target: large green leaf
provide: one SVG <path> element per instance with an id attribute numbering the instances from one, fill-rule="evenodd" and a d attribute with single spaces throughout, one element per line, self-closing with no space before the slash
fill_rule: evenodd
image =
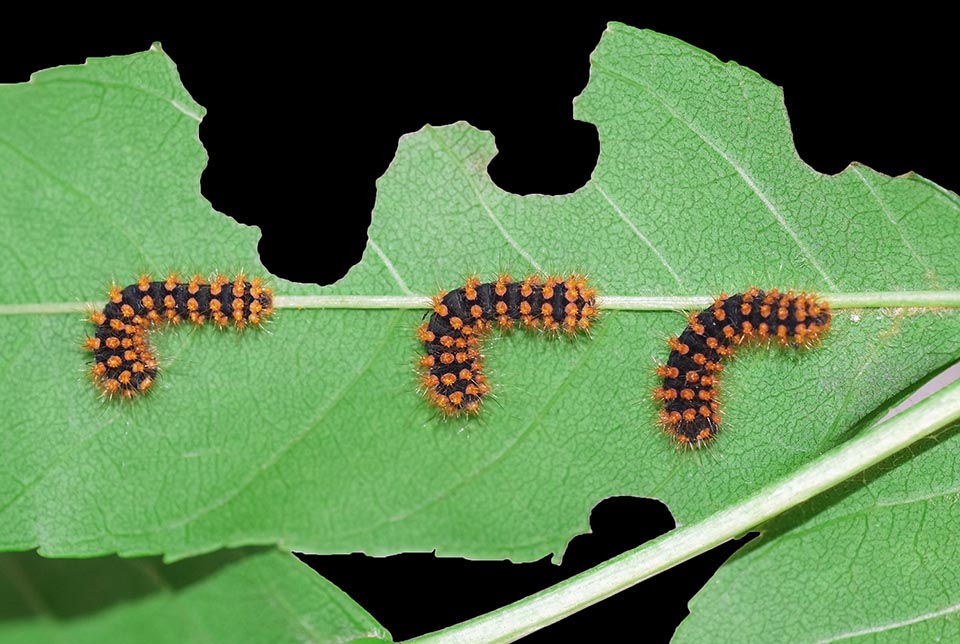
<path id="1" fill-rule="evenodd" d="M 291 555 L 273 550 L 252 549 L 235 551 L 229 550 L 165 566 L 158 558 L 136 559 L 107 558 L 75 561 L 42 559 L 33 553 L 7 553 L 0 556 L 0 643 L 80 643 L 125 642 L 182 644 L 186 642 L 313 643 L 329 642 L 390 641 L 390 635 L 336 587 L 314 574 Z"/>
<path id="2" fill-rule="evenodd" d="M 417 396 L 414 371 L 420 310 L 289 309 L 279 311 L 270 332 L 233 337 L 186 329 L 157 338 L 165 374 L 156 394 L 131 404 L 100 401 L 85 379 L 79 316 L 49 313 L 0 315 L 3 406 L 9 419 L 0 447 L 0 547 L 11 549 L 38 546 L 49 555 L 164 553 L 173 559 L 226 545 L 274 542 L 308 552 L 437 550 L 440 554 L 527 560 L 562 551 L 572 535 L 586 530 L 589 510 L 601 498 L 624 494 L 661 497 L 682 524 L 710 515 L 837 443 L 933 370 L 960 355 L 960 318 L 951 312 L 905 309 L 839 312 L 824 347 L 803 354 L 745 351 L 726 371 L 724 429 L 717 443 L 700 452 L 681 453 L 656 429 L 651 360 L 666 357 L 665 337 L 681 330 L 685 318 L 674 312 L 607 311 L 592 337 L 570 342 L 516 335 L 490 340 L 488 361 L 497 396 L 476 420 L 444 421 Z M 395 160 L 381 182 L 365 259 L 341 282 L 323 290 L 277 280 L 279 294 L 400 295 L 453 287 L 470 273 L 586 270 L 606 295 L 703 295 L 755 285 L 856 292 L 956 289 L 960 272 L 953 250 L 960 236 L 957 197 L 918 177 L 889 178 L 859 166 L 833 177 L 817 174 L 796 157 L 780 92 L 752 72 L 664 36 L 611 25 L 593 57 L 590 83 L 576 105 L 577 117 L 597 124 L 602 151 L 592 181 L 572 195 L 522 197 L 500 191 L 485 172 L 495 150 L 492 137 L 465 124 L 426 128 L 401 140 Z M 97 299 L 110 279 L 128 280 L 141 270 L 258 269 L 254 232 L 212 212 L 197 190 L 204 154 L 196 135 L 199 109 L 185 93 L 167 56 L 158 50 L 38 73 L 31 83 L 0 88 L 0 220 L 6 233 L 0 271 L 3 304 L 55 305 Z"/>
<path id="3" fill-rule="evenodd" d="M 960 585 L 958 581 L 960 466 L 960 442 L 954 429 L 919 445 L 857 478 L 776 519 L 758 538 L 730 560 L 691 603 L 691 614 L 677 632 L 676 642 L 731 641 L 770 642 L 797 641 L 903 642 L 956 641 L 960 636 Z"/>

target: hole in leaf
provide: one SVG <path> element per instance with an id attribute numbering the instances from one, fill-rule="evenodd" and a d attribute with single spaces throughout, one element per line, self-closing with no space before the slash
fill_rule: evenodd
<path id="1" fill-rule="evenodd" d="M 655 500 L 633 497 L 613 497 L 600 502 L 591 513 L 591 532 L 572 539 L 559 567 L 551 563 L 549 557 L 531 563 L 515 564 L 504 561 L 476 561 L 419 553 L 377 558 L 361 554 L 326 556 L 297 554 L 301 560 L 346 592 L 400 641 L 452 625 L 506 605 L 559 582 L 667 532 L 675 525 L 665 505 Z M 677 625 L 688 614 L 687 603 L 728 557 L 752 537 L 730 542 L 525 638 L 523 642 L 593 641 L 599 631 L 612 640 L 635 641 L 637 630 L 637 613 L 642 607 L 645 641 L 668 641 Z"/>

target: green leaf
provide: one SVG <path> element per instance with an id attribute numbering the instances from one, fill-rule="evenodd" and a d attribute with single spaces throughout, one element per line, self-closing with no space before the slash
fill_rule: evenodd
<path id="1" fill-rule="evenodd" d="M 957 553 L 960 549 L 957 521 L 960 493 L 960 444 L 957 427 L 918 444 L 909 450 L 771 522 L 760 536 L 726 563 L 691 603 L 691 614 L 678 630 L 675 642 L 728 641 L 772 642 L 795 641 L 903 642 L 956 640 L 960 634 L 960 588 L 957 583 Z"/>
<path id="2" fill-rule="evenodd" d="M 496 394 L 477 419 L 443 420 L 415 394 L 418 310 L 300 309 L 289 299 L 269 331 L 235 337 L 187 328 L 156 338 L 164 373 L 158 392 L 131 404 L 99 401 L 85 377 L 78 316 L 7 309 L 0 319 L 7 429 L 0 447 L 0 548 L 40 547 L 48 555 L 163 553 L 173 559 L 228 545 L 276 542 L 301 551 L 386 553 L 435 550 L 442 555 L 530 560 L 561 551 L 572 536 L 587 530 L 590 507 L 612 494 L 663 498 L 681 525 L 710 515 L 793 470 L 850 435 L 933 371 L 960 356 L 960 318 L 952 311 L 905 308 L 839 311 L 823 347 L 809 352 L 743 351 L 724 373 L 724 429 L 715 444 L 699 452 L 680 452 L 656 429 L 653 360 L 666 358 L 665 338 L 682 330 L 684 318 L 676 312 L 607 310 L 592 337 L 566 342 L 517 334 L 490 339 L 486 353 Z M 401 140 L 395 159 L 382 179 L 365 259 L 340 283 L 323 290 L 276 280 L 277 293 L 367 296 L 423 294 L 457 286 L 471 272 L 586 271 L 606 295 L 703 296 L 757 285 L 866 294 L 888 291 L 954 293 L 960 277 L 954 250 L 960 236 L 957 197 L 916 176 L 890 179 L 858 165 L 835 177 L 818 175 L 795 155 L 780 91 L 752 72 L 667 37 L 612 24 L 594 55 L 590 81 L 574 113 L 598 126 L 602 151 L 591 182 L 573 194 L 557 197 L 511 195 L 496 188 L 485 170 L 495 151 L 492 137 L 465 124 L 426 128 Z M 0 256 L 2 304 L 59 305 L 98 299 L 110 277 L 127 282 L 142 270 L 261 270 L 254 251 L 255 233 L 212 212 L 197 190 L 204 154 L 197 139 L 197 108 L 182 89 L 167 56 L 157 50 L 39 73 L 31 83 L 0 88 L 0 181 L 13 188 L 0 199 L 0 217 L 12 252 Z"/>
<path id="3" fill-rule="evenodd" d="M 180 644 L 186 642 L 327 642 L 392 641 L 388 633 L 337 588 L 316 575 L 291 555 L 268 549 L 247 549 L 221 552 L 166 566 L 158 558 L 136 559 L 105 558 L 73 561 L 44 559 L 33 553 L 7 553 L 0 556 L 0 642 L 62 643 L 140 642 Z"/>

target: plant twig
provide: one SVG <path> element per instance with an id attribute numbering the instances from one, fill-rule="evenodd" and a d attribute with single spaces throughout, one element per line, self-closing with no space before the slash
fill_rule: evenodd
<path id="1" fill-rule="evenodd" d="M 943 389 L 898 415 L 869 429 L 859 436 L 800 468 L 791 475 L 763 488 L 743 501 L 727 508 L 698 523 L 679 528 L 559 584 L 502 608 L 443 630 L 409 640 L 404 644 L 498 644 L 514 641 L 742 534 L 866 469 L 960 418 L 960 381 L 955 381 Z"/>

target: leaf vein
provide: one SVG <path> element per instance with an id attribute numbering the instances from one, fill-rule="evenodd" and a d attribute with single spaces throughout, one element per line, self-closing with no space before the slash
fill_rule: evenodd
<path id="1" fill-rule="evenodd" d="M 890 223 L 897 232 L 901 240 L 904 245 L 914 258 L 924 269 L 932 277 L 935 273 L 934 269 L 920 255 L 914 246 L 906 236 L 902 227 L 894 217 L 888 206 L 881 197 L 876 189 L 856 166 L 851 166 L 851 170 L 862 182 L 866 187 Z"/>
<path id="2" fill-rule="evenodd" d="M 247 489 L 265 472 L 271 469 L 292 449 L 308 437 L 321 423 L 326 416 L 344 399 L 344 395 L 370 370 L 370 365 L 378 358 L 393 339 L 392 330 L 396 328 L 398 320 L 402 312 L 398 312 L 391 323 L 384 325 L 381 341 L 368 356 L 362 365 L 359 365 L 351 379 L 345 382 L 340 390 L 330 398 L 331 402 L 314 417 L 303 429 L 259 466 L 245 481 L 221 498 L 211 502 L 191 514 L 165 526 L 160 526 L 163 530 L 177 529 L 194 523 L 203 517 L 225 506 L 238 497 Z"/>
<path id="3" fill-rule="evenodd" d="M 414 295 L 413 291 L 408 286 L 405 281 L 399 273 L 395 266 L 389 258 L 381 248 L 372 238 L 368 238 L 368 242 L 373 249 L 377 254 L 401 289 L 406 295 Z"/>
<path id="4" fill-rule="evenodd" d="M 685 288 L 679 276 L 660 251 L 639 229 L 628 217 L 596 181 L 592 181 L 594 187 L 608 203 L 621 219 L 644 244 L 657 256 L 660 261 L 672 276 L 680 288 Z"/>
<path id="5" fill-rule="evenodd" d="M 835 635 L 817 640 L 817 644 L 827 644 L 845 639 L 849 639 L 865 635 L 879 633 L 904 627 L 945 616 L 960 611 L 960 603 L 958 603 L 939 610 L 919 615 L 915 617 L 899 621 Z"/>
<path id="6" fill-rule="evenodd" d="M 487 203 L 475 183 L 462 167 L 462 160 L 450 150 L 434 128 L 428 127 L 426 129 L 444 152 L 454 161 L 456 166 L 460 169 L 481 207 L 510 246 L 539 272 L 543 274 L 544 270 L 531 254 L 520 245 L 510 234 L 506 228 Z"/>
<path id="7" fill-rule="evenodd" d="M 0 144 L 5 146 L 31 166 L 54 183 L 59 185 L 67 191 L 72 193 L 88 203 L 91 207 L 91 212 L 101 216 L 106 221 L 113 223 L 100 206 L 92 197 L 68 181 L 62 178 L 14 144 L 6 139 L 0 139 Z M 134 240 L 123 226 L 110 225 L 111 233 L 116 233 L 124 238 L 129 242 L 131 247 L 141 252 L 141 262 L 146 263 L 140 243 Z"/>
<path id="8" fill-rule="evenodd" d="M 700 138 L 703 142 L 725 161 L 732 166 L 747 186 L 756 196 L 798 247 L 801 252 L 822 277 L 831 289 L 836 289 L 837 285 L 827 273 L 816 257 L 786 220 L 784 216 L 775 205 L 765 191 L 760 188 L 753 178 L 745 169 L 742 164 L 725 151 L 704 132 L 691 121 L 685 118 L 649 85 L 637 79 L 624 75 L 602 66 L 593 61 L 592 66 L 598 70 L 616 79 L 633 85 L 645 91 L 658 102 L 671 116 L 684 125 Z"/>

